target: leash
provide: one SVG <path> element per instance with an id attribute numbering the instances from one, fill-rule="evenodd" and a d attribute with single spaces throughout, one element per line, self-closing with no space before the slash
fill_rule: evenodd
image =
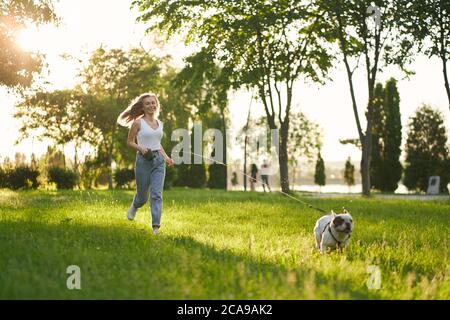
<path id="1" fill-rule="evenodd" d="M 282 191 L 283 190 L 274 190 L 296 201 L 301 203 L 311 209 L 318 211 L 322 213 L 327 213 L 329 212 L 325 210 L 314 206 L 291 195 Z M 198 156 L 202 158 L 207 159 L 213 162 L 214 163 L 220 164 L 226 167 L 228 167 L 228 165 L 224 163 L 205 156 L 191 152 L 187 152 L 193 155 Z M 242 171 L 237 171 L 245 176 L 249 177 L 249 178 L 258 182 L 263 183 L 259 180 L 254 178 L 247 174 Z"/>

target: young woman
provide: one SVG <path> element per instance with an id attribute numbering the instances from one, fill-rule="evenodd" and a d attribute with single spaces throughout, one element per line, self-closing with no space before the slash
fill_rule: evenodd
<path id="1" fill-rule="evenodd" d="M 135 172 L 137 191 L 133 201 L 128 211 L 127 216 L 129 220 L 133 220 L 135 216 L 137 209 L 143 206 L 147 202 L 150 192 L 150 202 L 153 233 L 157 235 L 161 224 L 161 219 L 163 203 L 163 199 L 162 195 L 164 183 L 166 162 L 169 166 L 173 165 L 173 160 L 168 157 L 161 144 L 161 140 L 163 135 L 163 123 L 158 120 L 160 105 L 157 96 L 152 93 L 145 93 L 136 98 L 119 116 L 117 122 L 123 126 L 130 127 L 128 136 L 127 145 L 131 148 L 137 151 L 135 166 Z"/>

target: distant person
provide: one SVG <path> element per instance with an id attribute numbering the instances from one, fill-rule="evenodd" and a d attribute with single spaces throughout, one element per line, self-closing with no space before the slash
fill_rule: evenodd
<path id="1" fill-rule="evenodd" d="M 256 164 L 253 163 L 251 166 L 251 172 L 250 185 L 251 191 L 255 191 L 255 184 L 257 181 L 257 176 L 258 170 Z"/>
<path id="2" fill-rule="evenodd" d="M 235 188 L 238 184 L 238 180 L 237 173 L 234 171 L 232 174 L 231 185 L 232 183 L 233 188 Z"/>
<path id="3" fill-rule="evenodd" d="M 168 157 L 161 144 L 161 140 L 163 135 L 163 124 L 158 118 L 160 106 L 157 96 L 152 93 L 145 93 L 136 98 L 119 116 L 117 122 L 124 126 L 130 127 L 127 141 L 127 145 L 131 148 L 136 151 L 135 173 L 137 190 L 133 202 L 128 211 L 127 216 L 129 220 L 133 220 L 138 208 L 144 206 L 149 198 L 150 192 L 150 203 L 152 222 L 153 234 L 157 235 L 161 224 L 161 219 L 163 203 L 163 199 L 162 195 L 166 171 L 165 167 L 166 163 L 170 166 L 174 163 L 172 159 Z"/>
<path id="4" fill-rule="evenodd" d="M 261 176 L 262 184 L 264 192 L 266 192 L 266 185 L 270 193 L 271 191 L 269 184 L 269 165 L 268 165 L 266 160 L 264 160 L 262 165 L 261 168 Z"/>

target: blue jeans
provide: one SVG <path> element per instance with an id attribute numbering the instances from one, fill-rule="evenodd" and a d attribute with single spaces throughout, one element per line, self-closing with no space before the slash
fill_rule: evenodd
<path id="1" fill-rule="evenodd" d="M 152 219 L 152 226 L 156 226 L 159 227 L 161 223 L 161 219 L 163 203 L 163 198 L 162 194 L 163 190 L 165 175 L 165 160 L 160 150 L 154 151 L 155 157 L 150 161 L 146 159 L 139 153 L 137 153 L 135 165 L 135 172 L 137 191 L 133 201 L 133 205 L 136 209 L 142 207 L 148 200 L 150 193 L 150 204 Z"/>

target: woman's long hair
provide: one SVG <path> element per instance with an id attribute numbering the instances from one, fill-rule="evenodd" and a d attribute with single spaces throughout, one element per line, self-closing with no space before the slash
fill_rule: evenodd
<path id="1" fill-rule="evenodd" d="M 157 104 L 157 110 L 154 116 L 157 118 L 159 114 L 160 108 L 160 104 L 156 94 L 152 93 L 144 93 L 137 97 L 119 116 L 117 120 L 118 124 L 125 127 L 130 127 L 134 120 L 138 119 L 144 116 L 143 104 L 143 100 L 148 97 L 155 97 Z"/>

